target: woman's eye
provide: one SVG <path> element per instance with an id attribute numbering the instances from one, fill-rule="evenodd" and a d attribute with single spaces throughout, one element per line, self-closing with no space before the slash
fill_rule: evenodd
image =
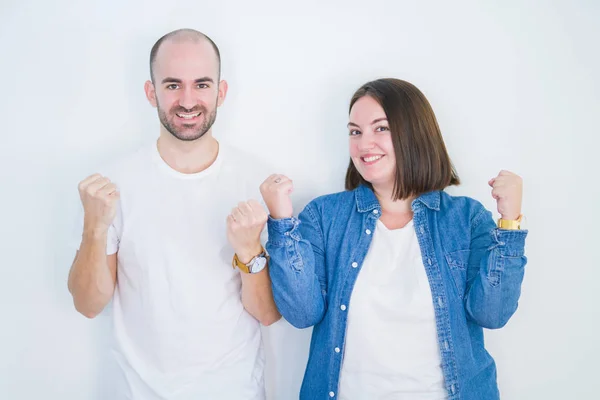
<path id="1" fill-rule="evenodd" d="M 351 136 L 355 136 L 361 133 L 360 131 L 356 130 L 350 130 L 349 135 Z"/>
<path id="2" fill-rule="evenodd" d="M 385 126 L 379 126 L 381 127 L 377 127 L 376 130 L 377 132 L 388 131 L 389 131 L 389 128 Z"/>

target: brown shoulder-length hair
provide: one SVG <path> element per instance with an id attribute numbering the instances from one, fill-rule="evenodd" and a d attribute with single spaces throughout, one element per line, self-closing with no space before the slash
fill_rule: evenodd
<path id="1" fill-rule="evenodd" d="M 404 199 L 437 190 L 442 190 L 451 185 L 459 185 L 460 181 L 448 154 L 432 107 L 421 91 L 409 82 L 397 79 L 388 78 L 368 82 L 358 89 L 352 97 L 349 108 L 351 110 L 356 101 L 365 96 L 370 96 L 380 104 L 386 115 L 392 137 L 392 141 L 396 159 L 395 182 L 393 192 L 394 200 Z M 372 187 L 370 183 L 364 180 L 354 165 L 351 159 L 346 174 L 345 186 L 347 190 L 353 190 L 362 184 Z"/>

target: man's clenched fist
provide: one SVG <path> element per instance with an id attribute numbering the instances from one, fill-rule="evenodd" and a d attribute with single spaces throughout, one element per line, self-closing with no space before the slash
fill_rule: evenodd
<path id="1" fill-rule="evenodd" d="M 84 210 L 84 231 L 91 230 L 97 233 L 107 232 L 116 214 L 117 206 L 119 195 L 116 185 L 107 178 L 99 174 L 95 174 L 86 178 L 80 182 L 78 187 L 80 196 Z"/>
<path id="2" fill-rule="evenodd" d="M 260 203 L 255 200 L 250 200 L 246 202 L 240 202 L 237 207 L 233 208 L 230 214 L 227 218 L 227 237 L 238 257 L 241 262 L 246 263 L 261 252 L 260 235 L 268 219 L 268 215 Z"/>

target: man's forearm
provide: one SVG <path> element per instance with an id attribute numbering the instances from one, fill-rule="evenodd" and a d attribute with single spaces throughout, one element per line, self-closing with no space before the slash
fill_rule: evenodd
<path id="1" fill-rule="evenodd" d="M 244 308 L 264 326 L 268 326 L 279 320 L 282 317 L 276 307 L 273 297 L 270 278 L 268 271 L 268 266 L 260 272 L 255 274 L 241 273 L 242 279 L 242 301 Z"/>
<path id="2" fill-rule="evenodd" d="M 110 300 L 113 294 L 116 278 L 114 268 L 110 268 L 106 250 L 107 237 L 106 233 L 85 233 L 83 237 L 82 243 L 70 271 L 68 282 L 69 290 L 73 296 L 75 308 L 82 314 L 88 318 L 92 318 L 99 314 Z"/>

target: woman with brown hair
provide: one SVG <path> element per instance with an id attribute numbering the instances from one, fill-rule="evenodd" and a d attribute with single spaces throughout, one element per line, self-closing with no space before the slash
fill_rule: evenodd
<path id="1" fill-rule="evenodd" d="M 450 160 L 432 108 L 423 94 L 410 83 L 395 79 L 380 79 L 363 85 L 351 99 L 348 125 L 350 161 L 346 177 L 346 191 L 317 198 L 308 204 L 298 218 L 294 218 L 290 195 L 293 188 L 291 180 L 282 175 L 271 175 L 260 188 L 269 212 L 267 249 L 270 254 L 270 273 L 275 301 L 281 314 L 298 329 L 314 326 L 308 363 L 300 395 L 300 399 L 459 399 L 486 400 L 499 398 L 494 361 L 484 347 L 483 328 L 493 329 L 503 327 L 516 310 L 526 261 L 524 247 L 527 231 L 520 230 L 522 189 L 522 178 L 505 170 L 489 181 L 501 218 L 495 223 L 490 212 L 472 198 L 451 196 L 443 191 L 447 186 L 459 184 L 459 179 Z"/>

